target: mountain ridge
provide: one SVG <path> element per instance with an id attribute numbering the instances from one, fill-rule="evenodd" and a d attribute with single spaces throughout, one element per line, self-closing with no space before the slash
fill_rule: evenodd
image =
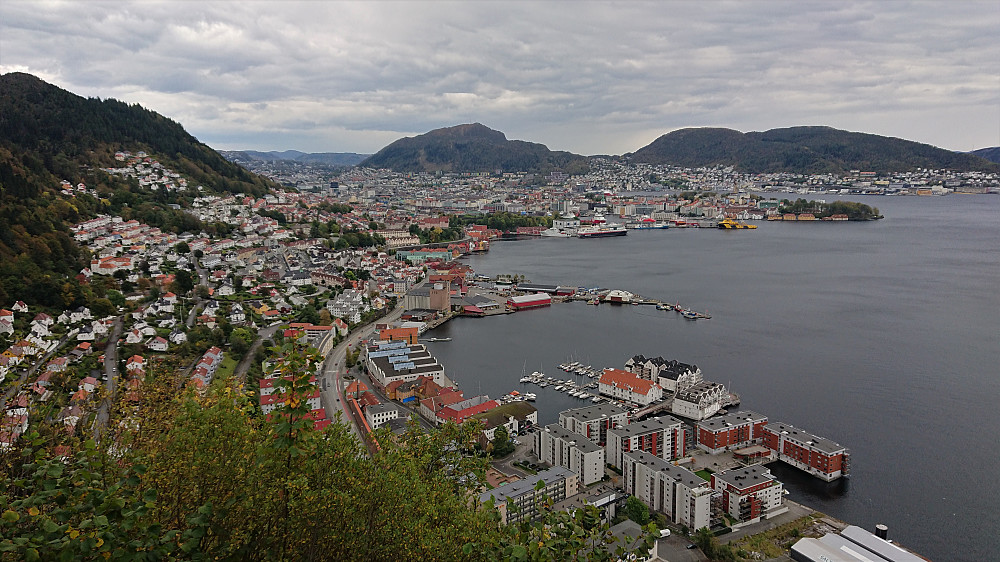
<path id="1" fill-rule="evenodd" d="M 398 139 L 362 162 L 358 166 L 392 169 L 398 172 L 491 172 L 496 170 L 538 172 L 563 171 L 570 173 L 579 173 L 588 170 L 587 157 L 563 151 L 551 151 L 543 144 L 517 140 L 508 140 L 505 134 L 479 123 L 470 123 L 436 129 L 420 135 Z"/>
<path id="2" fill-rule="evenodd" d="M 979 170 L 1000 172 L 1000 166 L 977 156 L 955 152 L 899 138 L 847 131 L 825 126 L 801 126 L 746 133 L 726 128 L 686 128 L 667 133 L 633 153 L 623 155 L 635 162 L 653 164 L 669 164 L 686 167 L 731 166 L 745 172 L 837 173 L 856 169 L 881 172 L 898 172 L 921 168 L 946 168 L 961 171 Z"/>
<path id="3" fill-rule="evenodd" d="M 241 150 L 220 150 L 219 152 L 228 160 L 236 162 L 253 160 L 260 161 L 290 161 L 314 164 L 320 164 L 332 166 L 355 166 L 372 155 L 348 152 L 332 152 L 308 153 L 295 150 L 273 151 Z"/>
<path id="4" fill-rule="evenodd" d="M 971 151 L 970 154 L 980 157 L 995 163 L 1000 164 L 1000 147 L 990 147 L 986 148 L 983 148 Z"/>

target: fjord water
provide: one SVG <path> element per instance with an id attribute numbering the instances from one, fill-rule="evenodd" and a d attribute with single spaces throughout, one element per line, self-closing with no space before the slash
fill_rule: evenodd
<path id="1" fill-rule="evenodd" d="M 558 378 L 568 378 L 555 365 L 572 359 L 598 367 L 620 367 L 632 355 L 660 356 L 698 365 L 707 379 L 725 383 L 742 396 L 742 406 L 839 442 L 852 450 L 852 477 L 827 485 L 776 463 L 770 466 L 791 492 L 790 498 L 872 531 L 876 523 L 888 524 L 891 537 L 933 560 L 994 560 L 1000 550 L 1000 415 L 1000 196 L 950 196 L 944 197 L 851 197 L 879 208 L 886 219 L 867 223 L 762 223 L 753 231 L 683 230 L 632 231 L 626 237 L 591 240 L 541 239 L 494 243 L 489 253 L 466 258 L 479 274 L 519 273 L 538 283 L 623 289 L 711 313 L 712 320 L 686 321 L 677 314 L 643 306 L 565 304 L 503 316 L 456 319 L 431 335 L 453 337 L 452 342 L 428 344 L 466 394 L 482 392 L 496 398 L 512 390 L 537 392 L 540 423 L 553 423 L 561 409 L 589 404 L 548 388 L 518 384 L 522 373 L 539 370 Z"/>

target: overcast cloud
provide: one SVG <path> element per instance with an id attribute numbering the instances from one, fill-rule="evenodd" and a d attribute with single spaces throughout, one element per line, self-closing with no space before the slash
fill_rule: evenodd
<path id="1" fill-rule="evenodd" d="M 183 124 L 190 133 L 217 149 L 296 149 L 311 152 L 373 152 L 394 140 L 444 126 L 477 121 L 506 133 L 508 138 L 544 143 L 553 149 L 588 154 L 631 152 L 675 128 L 716 125 L 746 131 L 801 125 L 820 125 L 905 138 L 960 151 L 1000 144 L 1000 1 L 933 2 L 666 2 L 584 3 L 576 2 L 430 3 L 234 2 L 192 1 L 153 3 L 50 2 L 3 0 L 0 4 L 0 72 L 25 71 L 80 95 L 117 98 L 153 109 Z"/>

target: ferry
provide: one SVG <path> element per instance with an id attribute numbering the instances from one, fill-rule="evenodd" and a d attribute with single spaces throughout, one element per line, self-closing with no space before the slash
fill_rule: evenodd
<path id="1" fill-rule="evenodd" d="M 581 238 L 595 238 L 600 237 L 623 236 L 627 235 L 627 229 L 621 225 L 593 225 L 595 226 L 582 227 L 577 231 L 577 236 Z"/>
<path id="2" fill-rule="evenodd" d="M 541 231 L 540 236 L 545 237 L 570 238 L 574 235 L 571 232 L 564 229 L 554 228 L 555 227 Z"/>
<path id="3" fill-rule="evenodd" d="M 720 229 L 756 229 L 757 225 L 748 224 L 736 221 L 732 219 L 722 219 L 722 220 L 718 222 L 717 227 Z"/>

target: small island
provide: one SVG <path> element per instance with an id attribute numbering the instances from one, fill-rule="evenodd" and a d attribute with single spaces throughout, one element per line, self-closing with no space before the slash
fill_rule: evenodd
<path id="1" fill-rule="evenodd" d="M 808 200 L 800 198 L 793 202 L 787 199 L 780 200 L 779 213 L 772 220 L 802 220 L 861 221 L 877 220 L 885 217 L 880 214 L 879 209 L 862 203 L 847 201 L 836 201 L 829 203 Z"/>

